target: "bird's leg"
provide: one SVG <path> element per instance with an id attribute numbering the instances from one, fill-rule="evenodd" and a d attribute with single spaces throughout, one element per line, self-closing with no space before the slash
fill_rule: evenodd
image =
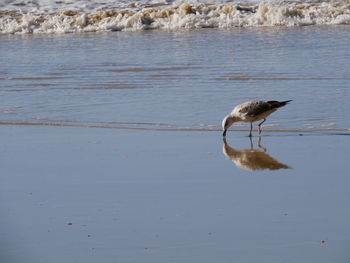
<path id="1" fill-rule="evenodd" d="M 251 150 L 253 150 L 253 146 L 252 137 L 249 137 L 250 141 Z"/>
<path id="2" fill-rule="evenodd" d="M 251 121 L 250 126 L 250 130 L 249 137 L 252 137 L 252 132 L 253 126 Z"/>
<path id="3" fill-rule="evenodd" d="M 261 129 L 261 125 L 266 121 L 265 117 L 264 120 L 260 123 L 258 125 L 258 129 L 260 135 L 262 131 Z"/>
<path id="4" fill-rule="evenodd" d="M 261 136 L 259 136 L 258 141 L 258 147 L 262 149 L 263 149 L 264 153 L 265 152 L 268 150 L 266 148 L 261 145 Z"/>

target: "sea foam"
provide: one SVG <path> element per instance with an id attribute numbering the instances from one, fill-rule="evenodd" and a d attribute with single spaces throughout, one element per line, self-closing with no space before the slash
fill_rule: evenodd
<path id="1" fill-rule="evenodd" d="M 211 28 L 260 27 L 322 25 L 333 25 L 350 24 L 350 0 L 336 1 L 319 1 L 303 2 L 291 1 L 245 2 L 241 4 L 233 2 L 223 1 L 166 1 L 162 2 L 148 1 L 102 1 L 88 2 L 80 0 L 74 2 L 56 1 L 55 4 L 49 5 L 53 1 L 42 0 L 18 2 L 14 0 L 9 4 L 0 6 L 0 34 L 7 34 L 67 33 L 78 32 L 125 31 L 132 31 L 156 29 L 171 30 L 186 29 Z"/>

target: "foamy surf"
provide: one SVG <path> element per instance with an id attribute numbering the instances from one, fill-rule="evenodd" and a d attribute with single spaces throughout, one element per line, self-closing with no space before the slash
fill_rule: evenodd
<path id="1" fill-rule="evenodd" d="M 170 30 L 208 28 L 260 27 L 322 25 L 337 25 L 350 24 L 350 0 L 336 1 L 323 1 L 306 3 L 285 1 L 273 2 L 248 3 L 241 4 L 233 2 L 219 1 L 201 3 L 195 2 L 178 2 L 130 1 L 125 2 L 121 1 L 111 2 L 105 1 L 99 5 L 97 0 L 94 4 L 77 5 L 85 1 L 76 1 L 76 5 L 72 6 L 62 1 L 56 1 L 54 6 L 50 6 L 46 0 L 20 2 L 16 5 L 10 4 L 1 6 L 0 13 L 0 34 L 7 34 L 69 33 L 78 32 L 127 31 L 154 30 Z"/>

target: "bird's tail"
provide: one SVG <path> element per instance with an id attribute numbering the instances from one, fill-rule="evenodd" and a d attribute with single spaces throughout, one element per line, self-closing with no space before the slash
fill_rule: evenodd
<path id="1" fill-rule="evenodd" d="M 282 107 L 286 105 L 293 100 L 288 100 L 286 101 L 281 101 L 283 102 L 275 101 L 270 101 L 266 102 L 269 103 L 272 109 L 275 108 L 277 108 Z"/>

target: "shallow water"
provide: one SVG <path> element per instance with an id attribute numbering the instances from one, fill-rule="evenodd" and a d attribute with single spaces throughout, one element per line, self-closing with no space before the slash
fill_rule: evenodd
<path id="1" fill-rule="evenodd" d="M 281 28 L 182 31 L 178 32 L 127 32 L 34 36 L 0 36 L 0 129 L 2 136 L 0 147 L 1 172 L 0 197 L 0 249 L 0 258 L 10 262 L 180 262 L 349 262 L 350 220 L 347 162 L 348 157 L 350 121 L 346 114 L 349 110 L 350 51 L 348 44 L 350 40 L 349 26 L 331 27 Z M 252 142 L 247 137 L 249 125 L 239 123 L 231 128 L 225 145 L 222 139 L 221 120 L 236 104 L 253 99 L 294 100 L 289 105 L 272 114 L 265 123 L 260 143 L 254 130 Z"/>
<path id="2" fill-rule="evenodd" d="M 187 32 L 154 32 L 68 35 L 37 37 L 1 37 L 2 47 L 0 75 L 1 81 L 1 122 L 55 123 L 64 124 L 112 126 L 143 127 L 170 128 L 196 128 L 219 129 L 221 120 L 235 104 L 254 99 L 294 100 L 291 104 L 277 112 L 266 122 L 265 129 L 271 125 L 273 129 L 304 130 L 335 129 L 341 133 L 350 131 L 350 120 L 343 115 L 349 108 L 349 82 L 350 78 L 349 63 L 349 26 L 342 27 L 283 29 L 255 29 L 224 31 L 206 30 Z"/>

